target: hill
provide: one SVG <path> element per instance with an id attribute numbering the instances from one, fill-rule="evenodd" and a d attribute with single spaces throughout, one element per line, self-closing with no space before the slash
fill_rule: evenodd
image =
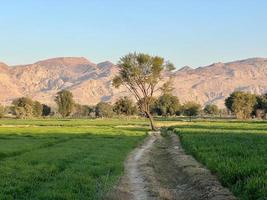
<path id="1" fill-rule="evenodd" d="M 118 71 L 117 67 L 112 63 L 108 61 L 96 64 L 82 57 L 60 57 L 39 61 L 33 64 L 14 66 L 8 66 L 0 61 L 0 102 L 3 104 L 10 104 L 13 99 L 22 96 L 28 96 L 34 99 L 50 105 L 54 104 L 53 100 L 56 93 L 60 90 L 67 89 L 73 92 L 76 101 L 81 104 L 86 104 L 93 105 L 101 101 L 113 101 L 121 96 L 130 94 L 123 88 L 119 90 L 112 87 L 112 79 Z M 249 59 L 225 63 L 215 63 L 211 65 L 194 69 L 186 66 L 172 73 L 175 88 L 174 93 L 183 102 L 191 100 L 197 101 L 202 104 L 214 103 L 223 108 L 224 100 L 231 92 L 238 90 L 247 91 L 258 94 L 267 92 L 267 59 L 263 58 L 253 58 Z"/>

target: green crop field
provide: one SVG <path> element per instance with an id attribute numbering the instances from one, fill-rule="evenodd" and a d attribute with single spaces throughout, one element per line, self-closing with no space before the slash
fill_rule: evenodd
<path id="1" fill-rule="evenodd" d="M 0 191 L 0 199 L 21 199 L 43 199 L 47 200 L 52 199 L 100 199 L 111 187 L 117 181 L 119 176 L 123 173 L 123 162 L 130 151 L 141 142 L 145 136 L 148 129 L 147 123 L 143 120 L 113 119 L 115 120 L 0 120 Z"/>
<path id="2" fill-rule="evenodd" d="M 198 160 L 205 165 L 215 174 L 216 174 L 223 185 L 229 187 L 232 192 L 238 197 L 244 200 L 253 199 L 267 199 L 267 122 L 239 122 L 231 121 L 229 122 L 203 122 L 181 123 L 173 127 L 176 133 L 180 136 L 182 144 L 186 151 L 194 156 Z"/>
<path id="3" fill-rule="evenodd" d="M 21 120 L 0 120 L 0 199 L 68 199 L 100 199 L 111 189 L 123 172 L 123 163 L 130 151 L 143 141 L 149 128 L 147 121 L 142 119 L 123 119 L 81 119 L 77 120 L 67 119 Z M 237 196 L 244 200 L 253 199 L 267 199 L 267 122 L 209 121 L 200 121 L 186 122 L 165 119 L 157 119 L 157 126 L 171 126 L 180 137 L 184 149 L 209 168 L 219 179 L 223 185 L 229 188 Z"/>

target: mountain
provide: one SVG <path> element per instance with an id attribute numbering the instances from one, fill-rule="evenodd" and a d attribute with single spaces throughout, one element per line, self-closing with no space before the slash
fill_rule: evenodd
<path id="1" fill-rule="evenodd" d="M 54 105 L 54 98 L 56 93 L 63 89 L 69 89 L 74 95 L 75 101 L 81 104 L 86 104 L 93 105 L 101 101 L 114 101 L 120 96 L 130 95 L 125 88 L 116 89 L 112 87 L 112 79 L 118 72 L 117 67 L 112 63 L 108 61 L 96 64 L 83 57 L 60 57 L 39 61 L 33 64 L 13 66 L 8 66 L 0 61 L 0 103 L 5 104 L 10 104 L 13 99 L 22 96 L 27 96 L 39 101 L 50 105 Z M 223 107 L 225 98 L 232 92 L 236 90 L 247 91 L 258 94 L 267 92 L 267 59 L 263 58 L 252 58 L 248 59 L 226 63 L 215 63 L 208 66 L 196 68 L 196 69 L 186 66 L 172 73 L 174 86 L 174 93 L 183 102 L 191 100 L 196 101 L 204 105 L 206 104 L 213 103 Z"/>

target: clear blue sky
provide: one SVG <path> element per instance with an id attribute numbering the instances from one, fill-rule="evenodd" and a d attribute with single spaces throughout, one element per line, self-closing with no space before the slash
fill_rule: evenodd
<path id="1" fill-rule="evenodd" d="M 214 62 L 227 61 L 251 57 L 267 57 L 267 0 L 130 0 L 6 0 L 1 3 L 0 22 L 0 60 L 10 64 L 20 64 L 31 63 L 41 59 L 62 56 L 83 56 L 94 62 L 109 60 L 115 62 L 123 55 L 131 51 L 143 52 L 162 56 L 174 63 L 178 68 L 185 65 L 196 67 L 210 64 Z"/>

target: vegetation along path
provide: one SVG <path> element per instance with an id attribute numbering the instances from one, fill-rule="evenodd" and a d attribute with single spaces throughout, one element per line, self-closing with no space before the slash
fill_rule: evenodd
<path id="1" fill-rule="evenodd" d="M 144 143 L 133 151 L 129 156 L 125 164 L 125 174 L 113 191 L 108 194 L 106 199 L 119 200 L 127 199 L 132 200 L 155 200 L 153 199 L 178 200 L 192 199 L 199 200 L 205 199 L 218 200 L 230 200 L 235 198 L 228 189 L 221 186 L 216 177 L 211 174 L 204 166 L 199 163 L 192 157 L 186 154 L 182 148 L 178 136 L 164 130 L 161 135 L 159 132 L 154 132 L 146 139 Z"/>

